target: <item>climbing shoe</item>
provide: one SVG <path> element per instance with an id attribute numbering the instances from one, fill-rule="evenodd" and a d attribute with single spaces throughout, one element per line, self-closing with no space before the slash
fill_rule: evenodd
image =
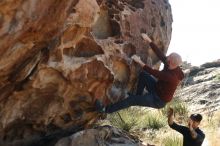
<path id="1" fill-rule="evenodd" d="M 101 101 L 97 99 L 95 102 L 95 106 L 97 111 L 100 113 L 105 113 L 105 109 L 104 105 L 100 102 Z"/>

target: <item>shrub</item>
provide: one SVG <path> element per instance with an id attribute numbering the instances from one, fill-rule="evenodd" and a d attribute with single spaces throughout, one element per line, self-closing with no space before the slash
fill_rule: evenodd
<path id="1" fill-rule="evenodd" d="M 183 142 L 182 143 L 182 138 L 175 136 L 171 136 L 164 138 L 162 142 L 162 145 L 160 146 L 182 146 Z"/>
<path id="2" fill-rule="evenodd" d="M 138 109 L 132 108 L 127 108 L 129 109 L 125 109 L 115 113 L 108 115 L 107 119 L 110 121 L 111 125 L 115 126 L 123 130 L 127 131 L 134 130 L 137 126 L 138 128 L 138 123 L 140 111 L 136 110 Z"/>
<path id="3" fill-rule="evenodd" d="M 156 112 L 147 112 L 144 117 L 142 121 L 142 127 L 146 129 L 149 129 L 158 130 L 168 124 L 167 123 L 166 117 L 161 114 L 162 113 Z"/>
<path id="4" fill-rule="evenodd" d="M 170 103 L 166 105 L 166 107 L 162 109 L 162 113 L 165 115 L 166 115 L 169 107 L 172 107 L 173 108 L 176 115 L 180 117 L 186 117 L 188 114 L 188 108 L 185 102 L 183 102 L 178 99 L 174 99 L 174 100 L 170 102 Z"/>
<path id="5" fill-rule="evenodd" d="M 108 115 L 107 119 L 110 121 L 111 125 L 115 126 L 126 131 L 136 130 L 141 129 L 150 129 L 157 130 L 167 125 L 167 122 L 166 117 L 159 112 L 158 111 L 147 111 L 142 108 L 134 107 L 136 108 L 131 108 L 125 109 L 115 113 Z"/>
<path id="6" fill-rule="evenodd" d="M 214 80 L 219 81 L 220 81 L 220 74 L 217 74 L 214 79 Z"/>

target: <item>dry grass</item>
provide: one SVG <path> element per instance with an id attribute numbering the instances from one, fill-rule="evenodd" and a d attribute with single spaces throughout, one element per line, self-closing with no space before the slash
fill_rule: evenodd
<path id="1" fill-rule="evenodd" d="M 220 111 L 218 111 L 214 113 L 212 118 L 211 119 L 210 121 L 210 117 L 207 116 L 204 118 L 203 125 L 206 136 L 206 138 L 204 142 L 203 146 L 219 146 L 220 142 Z"/>
<path id="2" fill-rule="evenodd" d="M 161 144 L 159 145 L 164 146 L 182 146 L 183 142 L 183 138 L 179 136 L 173 135 L 169 135 L 171 136 L 168 136 L 163 139 Z"/>

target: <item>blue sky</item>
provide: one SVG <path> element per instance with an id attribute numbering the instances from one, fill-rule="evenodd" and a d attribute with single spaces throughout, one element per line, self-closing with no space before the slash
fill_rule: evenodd
<path id="1" fill-rule="evenodd" d="M 172 28 L 173 28 L 172 36 L 170 45 L 168 50 L 168 54 L 171 52 L 177 52 L 182 56 L 183 60 L 191 63 L 194 65 L 200 65 L 206 62 L 215 60 L 220 59 L 220 0 L 169 0 L 172 8 L 173 20 Z"/>

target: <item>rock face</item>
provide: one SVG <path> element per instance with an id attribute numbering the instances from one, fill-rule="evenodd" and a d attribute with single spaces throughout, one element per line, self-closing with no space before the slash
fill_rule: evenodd
<path id="1" fill-rule="evenodd" d="M 83 131 L 78 132 L 73 135 L 72 136 L 63 138 L 56 143 L 55 146 L 144 146 L 143 144 L 127 133 L 113 127 L 107 126 L 102 126 L 104 127 L 99 127 L 95 129 L 91 129 Z"/>
<path id="2" fill-rule="evenodd" d="M 75 126 L 79 126 L 86 127 L 92 124 L 100 115 L 94 111 L 94 100 L 98 98 L 106 104 L 116 101 L 124 97 L 127 91 L 133 90 L 137 74 L 140 69 L 136 64 L 132 62 L 130 57 L 134 54 L 139 54 L 144 61 L 151 60 L 156 68 L 158 60 L 147 44 L 143 42 L 140 36 L 142 32 L 147 32 L 157 45 L 162 48 L 165 54 L 167 50 L 171 36 L 171 28 L 172 18 L 170 5 L 167 0 L 64 0 L 60 1 L 54 0 L 49 0 L 45 1 L 41 0 L 18 0 L 14 1 L 10 0 L 1 0 L 0 3 L 0 140 L 3 142 L 10 142 L 35 136 L 43 136 L 58 129 L 63 129 Z"/>

